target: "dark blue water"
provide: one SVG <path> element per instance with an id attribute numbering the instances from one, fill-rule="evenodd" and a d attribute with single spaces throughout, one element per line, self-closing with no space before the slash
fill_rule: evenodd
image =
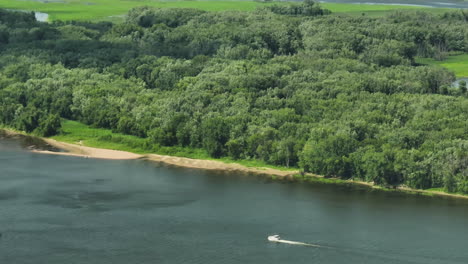
<path id="1" fill-rule="evenodd" d="M 21 149 L 16 141 L 0 140 L 0 255 L 0 263 L 31 264 L 97 263 L 101 264 L 160 263 L 371 263 L 468 263 L 466 240 L 468 236 L 468 204 L 464 201 L 352 190 L 335 186 L 277 182 L 256 176 L 239 175 L 227 173 L 171 168 L 144 161 L 108 161 L 28 153 Z M 278 233 L 289 240 L 318 244 L 326 247 L 321 248 L 269 243 L 265 237 Z"/>

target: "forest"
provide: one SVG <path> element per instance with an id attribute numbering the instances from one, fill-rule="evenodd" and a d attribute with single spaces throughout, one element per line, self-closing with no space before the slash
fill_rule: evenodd
<path id="1" fill-rule="evenodd" d="M 396 11 L 382 17 L 354 16 L 335 16 L 312 1 L 286 5 L 261 6 L 252 12 L 236 11 L 210 12 L 193 9 L 140 7 L 131 10 L 123 23 L 74 21 L 45 23 L 37 22 L 33 14 L 0 10 L 0 125 L 47 137 L 59 134 L 62 120 L 74 120 L 98 128 L 104 128 L 144 139 L 148 151 L 160 146 L 202 149 L 214 158 L 225 157 L 241 160 L 260 160 L 273 165 L 298 168 L 327 177 L 362 180 L 385 186 L 405 186 L 422 189 L 439 188 L 449 192 L 468 193 L 468 98 L 466 83 L 457 88 L 451 85 L 455 78 L 454 72 L 438 66 L 418 65 L 416 57 L 439 60 L 451 52 L 468 53 L 468 12 L 459 10 L 438 14 L 414 11 Z"/>

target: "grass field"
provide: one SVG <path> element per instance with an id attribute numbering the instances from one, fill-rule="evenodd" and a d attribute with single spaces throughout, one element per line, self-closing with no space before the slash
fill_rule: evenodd
<path id="1" fill-rule="evenodd" d="M 106 20 L 117 20 L 129 10 L 135 7 L 144 5 L 165 8 L 195 8 L 210 11 L 234 10 L 251 11 L 259 6 L 273 4 L 271 3 L 263 3 L 246 0 L 237 0 L 179 1 L 138 0 L 63 0 L 55 2 L 52 0 L 47 1 L 31 0 L 0 0 L 0 8 L 45 12 L 49 14 L 49 20 L 89 20 L 93 21 Z M 433 12 L 440 12 L 445 9 L 426 8 L 411 6 L 385 5 L 347 4 L 325 3 L 322 6 L 331 10 L 332 12 L 341 14 L 346 13 L 354 15 L 360 15 L 363 13 L 374 16 L 380 15 L 391 10 L 419 10 L 423 9 Z"/>
<path id="2" fill-rule="evenodd" d="M 258 6 L 263 4 L 257 2 L 249 1 L 165 1 L 143 0 L 136 1 L 128 0 L 64 0 L 60 2 L 51 2 L 45 3 L 35 0 L 0 0 L 0 7 L 4 8 L 36 11 L 48 13 L 51 20 L 106 20 L 110 17 L 124 15 L 131 9 L 138 6 L 151 6 L 165 8 L 169 7 L 176 8 L 196 8 L 208 11 L 237 10 L 242 10 L 246 11 L 253 10 Z"/>
<path id="3" fill-rule="evenodd" d="M 443 66 L 444 67 L 455 72 L 457 78 L 468 77 L 468 54 L 461 54 L 459 55 L 453 55 L 442 61 L 438 61 L 433 59 L 427 58 L 420 58 L 416 59 L 416 62 L 420 64 L 437 65 Z"/>

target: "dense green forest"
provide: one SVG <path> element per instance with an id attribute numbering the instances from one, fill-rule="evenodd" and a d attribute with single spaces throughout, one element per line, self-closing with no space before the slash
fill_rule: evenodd
<path id="1" fill-rule="evenodd" d="M 131 10 L 124 23 L 36 22 L 33 14 L 0 11 L 0 124 L 49 137 L 60 132 L 61 119 L 77 120 L 86 124 L 144 138 L 148 152 L 158 146 L 173 146 L 203 149 L 213 157 L 230 157 L 234 159 L 257 159 L 271 164 L 298 168 L 329 177 L 352 178 L 389 186 L 405 185 L 414 188 L 443 188 L 450 192 L 468 193 L 468 101 L 466 87 L 451 87 L 455 75 L 442 67 L 417 65 L 415 56 L 440 59 L 450 52 L 468 53 L 468 13 L 458 10 L 439 15 L 421 12 L 395 12 L 381 18 L 334 16 L 311 1 L 296 4 L 265 6 L 253 12 L 228 11 L 224 12 L 208 12 L 192 9 L 159 9 L 144 7 Z"/>

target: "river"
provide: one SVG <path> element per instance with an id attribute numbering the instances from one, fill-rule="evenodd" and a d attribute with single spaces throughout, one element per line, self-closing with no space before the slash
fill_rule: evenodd
<path id="1" fill-rule="evenodd" d="M 383 192 L 372 192 L 328 185 L 278 182 L 261 177 L 169 167 L 145 161 L 112 161 L 30 153 L 21 148 L 18 141 L 1 139 L 0 147 L 0 263 L 30 264 L 97 263 L 101 264 L 156 263 L 256 263 L 371 263 L 375 264 L 392 263 L 468 263 L 466 240 L 468 233 L 468 202 L 463 200 L 443 199 Z M 319 245 L 314 247 L 273 243 L 267 241 L 267 235 L 280 234 L 283 239 Z"/>

